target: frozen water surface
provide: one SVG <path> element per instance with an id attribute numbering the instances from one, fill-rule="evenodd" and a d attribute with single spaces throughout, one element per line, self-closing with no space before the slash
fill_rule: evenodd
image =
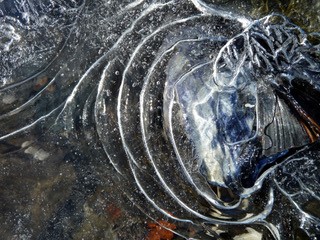
<path id="1" fill-rule="evenodd" d="M 0 6 L 0 234 L 2 239 L 146 239 L 150 240 L 179 239 L 314 239 L 320 238 L 320 162 L 319 136 L 320 132 L 320 113 L 319 3 L 312 3 L 315 9 L 307 9 L 308 1 L 242 1 L 150 1 L 138 0 L 134 1 L 18 0 L 1 0 Z"/>

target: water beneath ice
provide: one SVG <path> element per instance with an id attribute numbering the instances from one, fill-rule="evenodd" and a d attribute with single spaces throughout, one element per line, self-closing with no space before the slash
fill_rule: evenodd
<path id="1" fill-rule="evenodd" d="M 257 1 L 234 3 L 230 1 L 135 1 L 63 1 L 1 0 L 0 5 L 0 208 L 1 235 L 6 239 L 313 239 L 320 237 L 319 189 L 320 79 L 319 38 L 316 14 L 305 15 L 307 25 L 296 15 L 282 11 L 284 3 L 271 5 L 269 11 L 257 6 Z M 295 1 L 289 1 L 287 8 L 305 10 Z M 294 23 L 284 15 L 293 17 Z"/>

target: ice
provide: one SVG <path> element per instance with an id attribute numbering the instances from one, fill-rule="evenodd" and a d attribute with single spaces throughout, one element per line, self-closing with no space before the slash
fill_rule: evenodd
<path id="1" fill-rule="evenodd" d="M 151 239 L 316 239 L 320 235 L 319 193 L 319 140 L 320 128 L 319 105 L 319 26 L 311 8 L 303 15 L 311 25 L 307 28 L 297 13 L 291 21 L 276 3 L 269 7 L 255 6 L 257 1 L 245 2 L 194 0 L 190 1 L 100 0 L 95 1 L 67 0 L 1 0 L 0 6 L 0 235 L 4 239 Z M 290 8 L 298 12 L 305 8 L 290 2 Z"/>

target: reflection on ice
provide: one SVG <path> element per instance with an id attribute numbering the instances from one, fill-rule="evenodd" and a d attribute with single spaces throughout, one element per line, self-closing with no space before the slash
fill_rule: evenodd
<path id="1" fill-rule="evenodd" d="M 319 84 L 320 61 L 317 33 L 308 34 L 281 14 L 273 14 L 256 20 L 250 19 L 249 4 L 213 4 L 209 1 L 62 1 L 2 0 L 0 5 L 0 162 L 1 236 L 7 239 L 196 239 L 243 239 L 310 239 L 319 237 L 319 140 L 320 128 L 319 105 L 320 101 Z"/>

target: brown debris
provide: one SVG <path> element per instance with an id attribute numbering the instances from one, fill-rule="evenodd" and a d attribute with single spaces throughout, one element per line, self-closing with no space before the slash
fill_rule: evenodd
<path id="1" fill-rule="evenodd" d="M 169 230 L 173 230 L 176 229 L 176 225 L 163 220 L 161 220 L 156 223 L 148 223 L 149 232 L 148 233 L 146 240 L 172 240 L 174 236 L 174 233 L 171 231 Z"/>
<path id="2" fill-rule="evenodd" d="M 39 78 L 35 85 L 34 85 L 33 89 L 36 91 L 38 91 L 45 86 L 48 82 L 48 77 L 46 76 L 42 76 L 44 77 Z"/>
<path id="3" fill-rule="evenodd" d="M 111 221 L 115 221 L 121 217 L 122 213 L 121 209 L 117 207 L 117 206 L 113 204 L 109 204 L 106 208 L 106 211 L 108 216 Z"/>

